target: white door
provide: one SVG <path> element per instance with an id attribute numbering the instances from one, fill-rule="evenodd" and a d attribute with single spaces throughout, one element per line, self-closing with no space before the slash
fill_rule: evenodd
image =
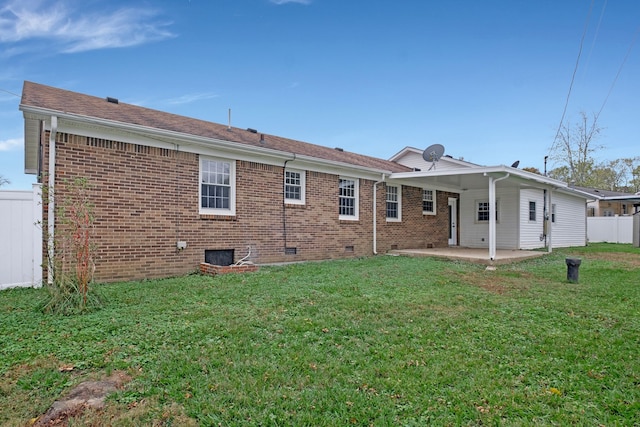
<path id="1" fill-rule="evenodd" d="M 457 246 L 458 242 L 457 241 L 457 198 L 448 198 L 449 222 L 449 237 L 448 242 L 449 246 Z"/>

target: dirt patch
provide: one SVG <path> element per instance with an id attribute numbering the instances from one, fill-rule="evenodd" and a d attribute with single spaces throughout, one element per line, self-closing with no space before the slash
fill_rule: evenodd
<path id="1" fill-rule="evenodd" d="M 617 252 L 600 252 L 602 253 L 597 253 L 579 256 L 582 258 L 593 260 L 598 260 L 614 262 L 621 264 L 621 267 L 627 269 L 640 269 L 640 256 L 636 254 L 631 253 Z"/>
<path id="2" fill-rule="evenodd" d="M 460 280 L 465 283 L 477 286 L 491 293 L 502 295 L 509 292 L 527 290 L 529 285 L 524 284 L 526 279 L 531 280 L 534 276 L 527 272 L 511 272 L 507 275 L 495 272 L 480 271 L 476 272 L 471 272 L 460 274 Z"/>
<path id="3" fill-rule="evenodd" d="M 40 417 L 32 425 L 37 427 L 65 426 L 69 418 L 80 414 L 87 409 L 100 409 L 104 407 L 107 395 L 116 391 L 132 379 L 125 372 L 117 371 L 106 379 L 97 381 L 86 381 L 79 384 L 70 391 L 64 398 L 55 401 L 51 407 Z"/>

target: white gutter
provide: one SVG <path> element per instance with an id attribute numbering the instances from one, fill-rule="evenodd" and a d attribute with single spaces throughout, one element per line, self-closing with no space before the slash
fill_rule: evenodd
<path id="1" fill-rule="evenodd" d="M 377 252 L 377 185 L 385 181 L 385 176 L 386 175 L 382 174 L 382 179 L 378 181 L 373 183 L 373 254 L 375 255 L 379 254 Z"/>
<path id="2" fill-rule="evenodd" d="M 49 157 L 48 180 L 48 210 L 47 215 L 48 237 L 48 258 L 47 280 L 48 284 L 53 284 L 53 264 L 55 255 L 54 250 L 55 215 L 55 196 L 54 192 L 55 176 L 56 139 L 58 124 L 57 116 L 53 115 L 51 117 L 51 126 L 49 138 Z"/>
<path id="3" fill-rule="evenodd" d="M 507 173 L 507 174 L 499 178 L 495 178 L 488 174 L 489 180 L 489 257 L 491 261 L 495 260 L 496 254 L 496 209 L 495 202 L 496 204 L 495 184 L 499 181 L 503 180 L 509 177 L 511 173 Z M 486 172 L 484 176 L 487 176 Z"/>
<path id="4" fill-rule="evenodd" d="M 401 172 L 391 173 L 390 179 L 425 178 L 443 176 L 458 176 L 480 174 L 487 176 L 492 173 L 506 173 L 510 174 L 514 177 L 520 178 L 529 181 L 533 181 L 542 184 L 550 185 L 562 189 L 568 187 L 566 183 L 557 180 L 533 173 L 510 167 L 499 165 L 500 166 L 479 167 L 425 171 Z"/>
<path id="5" fill-rule="evenodd" d="M 21 105 L 20 108 L 23 112 L 37 115 L 46 116 L 57 114 L 60 119 L 80 123 L 111 128 L 151 138 L 178 140 L 183 147 L 185 143 L 210 149 L 214 143 L 217 148 L 223 148 L 232 152 L 256 154 L 257 153 L 283 160 L 290 159 L 292 151 L 283 151 L 231 141 L 194 135 L 168 130 L 103 119 L 99 119 L 83 115 L 64 113 L 54 110 Z M 313 163 L 351 170 L 358 170 L 378 174 L 382 173 L 391 174 L 393 171 L 355 165 L 348 163 L 324 159 L 303 155 L 297 155 L 297 161 L 308 161 Z M 177 142 L 165 141 L 174 145 Z"/>

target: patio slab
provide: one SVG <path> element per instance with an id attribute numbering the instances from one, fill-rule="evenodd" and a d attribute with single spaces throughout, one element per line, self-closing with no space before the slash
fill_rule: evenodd
<path id="1" fill-rule="evenodd" d="M 391 250 L 387 253 L 390 255 L 420 257 L 435 257 L 456 260 L 463 260 L 476 263 L 488 265 L 494 265 L 507 264 L 531 258 L 540 257 L 548 253 L 541 251 L 513 250 L 496 250 L 496 255 L 494 260 L 489 259 L 489 250 L 484 248 L 447 247 L 449 248 L 411 249 Z"/>

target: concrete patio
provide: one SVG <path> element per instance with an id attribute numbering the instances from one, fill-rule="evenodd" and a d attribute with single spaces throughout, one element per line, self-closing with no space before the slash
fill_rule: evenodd
<path id="1" fill-rule="evenodd" d="M 389 255 L 418 257 L 435 257 L 456 260 L 463 260 L 476 263 L 488 265 L 494 265 L 507 264 L 531 258 L 540 257 L 548 253 L 544 251 L 508 250 L 496 250 L 496 255 L 493 261 L 489 259 L 489 250 L 485 248 L 480 248 L 448 247 L 446 248 L 412 249 L 392 250 L 388 252 Z"/>

